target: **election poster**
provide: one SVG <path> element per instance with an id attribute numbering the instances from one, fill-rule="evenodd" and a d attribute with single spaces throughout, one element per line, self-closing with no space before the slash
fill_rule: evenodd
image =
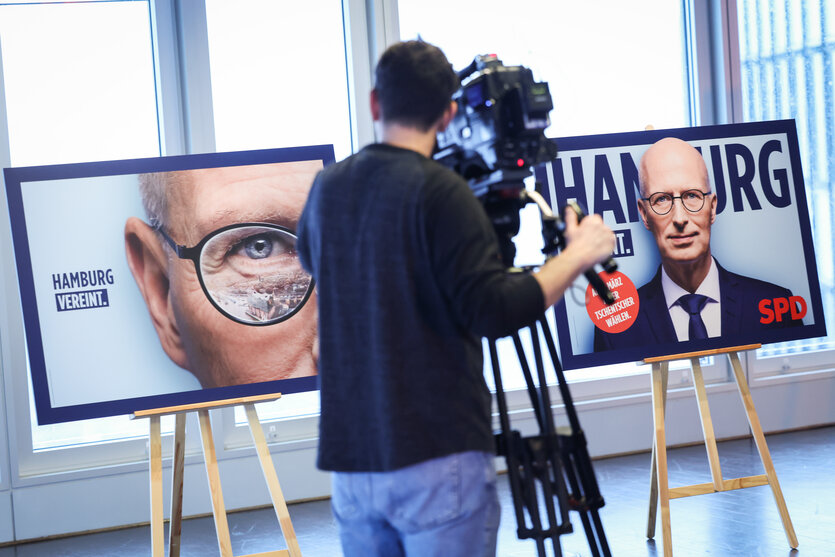
<path id="1" fill-rule="evenodd" d="M 560 350 L 565 368 L 573 369 L 697 351 L 824 336 L 826 332 L 808 209 L 794 120 L 776 121 L 563 138 L 557 140 L 558 158 L 535 168 L 538 188 L 553 208 L 561 208 L 576 199 L 590 213 L 598 213 L 616 234 L 615 260 L 619 266 L 615 273 L 601 275 L 616 297 L 615 304 L 605 304 L 582 277 L 555 308 Z"/>
<path id="2" fill-rule="evenodd" d="M 333 147 L 329 145 L 4 169 L 25 331 L 38 423 L 45 424 L 131 413 L 139 410 L 270 393 L 292 393 L 316 389 L 316 308 L 313 279 L 301 268 L 295 249 L 295 228 L 315 175 L 334 160 Z"/>

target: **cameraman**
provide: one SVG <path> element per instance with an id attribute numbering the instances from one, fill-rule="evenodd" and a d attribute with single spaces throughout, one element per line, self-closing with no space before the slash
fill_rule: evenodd
<path id="1" fill-rule="evenodd" d="M 317 281 L 319 312 L 319 367 L 321 407 L 318 467 L 333 471 L 333 504 L 345 556 L 494 556 L 500 509 L 496 494 L 490 393 L 484 381 L 481 337 L 502 337 L 531 323 L 559 298 L 580 273 L 613 253 L 615 235 L 593 214 L 579 224 L 570 210 L 566 216 L 568 247 L 534 274 L 509 274 L 502 264 L 494 229 L 464 178 L 430 159 L 437 133 L 448 125 L 457 110 L 451 99 L 460 82 L 441 50 L 424 42 L 412 41 L 395 44 L 384 52 L 375 70 L 376 83 L 369 102 L 381 141 L 322 171 L 316 178 L 298 226 L 298 248 L 301 261 Z"/>

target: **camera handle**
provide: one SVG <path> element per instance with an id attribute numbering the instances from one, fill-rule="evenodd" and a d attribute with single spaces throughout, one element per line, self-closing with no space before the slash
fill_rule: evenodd
<path id="1" fill-rule="evenodd" d="M 522 189 L 521 195 L 524 203 L 535 203 L 538 207 L 541 215 L 543 236 L 545 244 L 542 252 L 550 256 L 566 245 L 564 233 L 566 229 L 566 224 L 560 216 L 553 213 L 544 198 L 536 191 L 530 191 Z M 616 300 L 611 291 L 593 268 L 585 270 L 584 275 L 593 288 L 606 304 L 613 304 Z M 586 215 L 581 205 L 575 201 L 571 201 L 566 205 L 577 214 L 579 223 Z M 605 272 L 611 273 L 617 270 L 617 264 L 611 256 L 601 263 Z"/>

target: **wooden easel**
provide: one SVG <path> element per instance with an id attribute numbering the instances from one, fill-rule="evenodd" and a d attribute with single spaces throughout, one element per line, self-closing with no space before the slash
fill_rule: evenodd
<path id="1" fill-rule="evenodd" d="M 655 431 L 653 445 L 647 538 L 652 539 L 655 533 L 657 505 L 660 498 L 663 548 L 664 557 L 672 557 L 672 548 L 669 499 L 679 498 L 765 485 L 770 485 L 790 547 L 797 548 L 798 543 L 750 392 L 737 352 L 760 348 L 760 343 L 735 347 L 644 359 L 644 363 L 652 363 L 652 388 L 653 418 Z M 699 357 L 722 354 L 728 355 L 756 445 L 766 474 L 724 480 L 721 474 L 719 459 Z M 665 412 L 668 377 L 668 365 L 670 361 L 690 359 L 693 376 L 693 380 L 712 478 L 711 483 L 669 488 L 668 483 L 665 431 Z"/>
<path id="2" fill-rule="evenodd" d="M 175 430 L 172 466 L 172 489 L 169 540 L 169 557 L 179 557 L 180 550 L 185 443 L 186 414 L 194 411 L 198 412 L 205 462 L 212 499 L 214 519 L 221 557 L 233 557 L 228 523 L 223 499 L 212 432 L 209 410 L 224 407 L 244 405 L 256 449 L 283 535 L 289 549 L 266 552 L 238 557 L 302 557 L 266 440 L 254 404 L 279 399 L 281 394 L 271 394 L 139 411 L 134 413 L 133 418 L 150 417 L 150 448 L 149 453 L 150 477 L 152 557 L 164 557 L 164 538 L 161 436 L 160 421 L 163 415 L 175 414 Z"/>

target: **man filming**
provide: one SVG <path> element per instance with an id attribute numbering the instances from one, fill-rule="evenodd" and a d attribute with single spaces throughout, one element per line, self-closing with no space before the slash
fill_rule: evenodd
<path id="1" fill-rule="evenodd" d="M 447 126 L 457 110 L 451 99 L 460 82 L 443 53 L 435 45 L 411 40 L 388 47 L 378 62 L 370 104 L 380 141 L 321 172 L 315 180 L 297 229 L 300 260 L 317 282 L 319 317 L 319 367 L 321 407 L 318 467 L 333 471 L 333 507 L 345 556 L 453 556 L 494 555 L 499 518 L 495 481 L 491 396 L 484 379 L 481 337 L 503 337 L 535 321 L 546 308 L 557 302 L 579 274 L 612 254 L 616 238 L 599 216 L 591 215 L 579 223 L 571 210 L 566 213 L 566 248 L 533 274 L 509 273 L 502 263 L 495 233 L 482 207 L 463 178 L 430 158 L 438 132 Z"/>

